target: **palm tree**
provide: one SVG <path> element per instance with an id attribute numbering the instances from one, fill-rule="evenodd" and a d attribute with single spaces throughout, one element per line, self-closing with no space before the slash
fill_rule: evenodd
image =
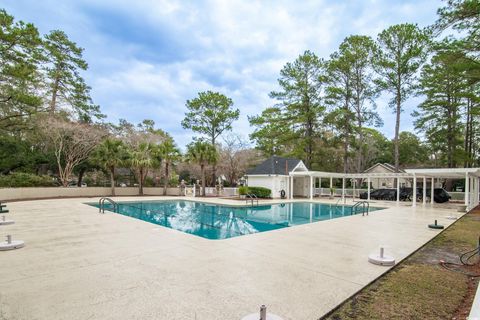
<path id="1" fill-rule="evenodd" d="M 167 195 L 167 190 L 169 181 L 169 177 L 170 171 L 169 173 L 170 166 L 173 162 L 179 159 L 181 155 L 179 150 L 176 146 L 173 140 L 174 139 L 168 139 L 163 143 L 159 146 L 160 156 L 164 162 L 165 166 L 165 181 L 164 186 L 163 195 Z"/>
<path id="2" fill-rule="evenodd" d="M 218 153 L 215 147 L 209 143 L 200 140 L 190 143 L 187 147 L 187 152 L 186 157 L 188 162 L 196 163 L 196 164 L 200 165 L 201 170 L 202 190 L 202 196 L 205 196 L 205 189 L 206 185 L 205 174 L 205 165 L 212 165 L 216 163 L 218 159 Z"/>
<path id="3" fill-rule="evenodd" d="M 115 197 L 115 179 L 114 174 L 117 167 L 125 162 L 127 154 L 126 151 L 125 146 L 122 141 L 117 139 L 111 138 L 107 138 L 100 144 L 94 152 L 92 157 L 92 161 L 98 164 L 104 168 L 109 171 L 110 175 L 111 187 L 111 195 Z"/>
<path id="4" fill-rule="evenodd" d="M 140 142 L 137 146 L 132 148 L 129 153 L 129 162 L 131 167 L 133 168 L 138 180 L 139 184 L 139 195 L 143 195 L 143 189 L 144 183 L 148 173 L 148 170 L 158 165 L 159 161 L 155 154 L 155 145 L 147 142 Z"/>

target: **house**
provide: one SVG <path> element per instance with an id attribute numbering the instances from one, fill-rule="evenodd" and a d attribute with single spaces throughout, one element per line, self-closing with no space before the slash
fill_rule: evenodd
<path id="1" fill-rule="evenodd" d="M 369 173 L 390 174 L 388 173 L 395 174 L 395 167 L 388 163 L 377 163 L 364 171 L 363 173 Z M 384 177 L 382 178 L 371 178 L 371 188 L 375 189 L 384 188 L 396 188 L 395 184 L 395 179 L 390 177 Z M 412 187 L 412 183 L 411 179 L 399 178 L 400 186 L 401 188 L 408 187 Z M 404 173 L 406 172 L 400 168 L 399 173 Z"/>
<path id="2" fill-rule="evenodd" d="M 271 189 L 273 198 L 280 198 L 282 189 L 287 197 L 290 193 L 290 185 L 289 181 L 291 172 L 308 171 L 304 163 L 300 159 L 286 158 L 276 156 L 272 156 L 247 172 L 246 176 L 247 178 L 247 186 L 265 187 Z M 301 193 L 303 196 L 303 189 L 307 190 L 309 187 L 309 179 L 295 179 L 294 186 L 294 190 L 301 189 Z"/>

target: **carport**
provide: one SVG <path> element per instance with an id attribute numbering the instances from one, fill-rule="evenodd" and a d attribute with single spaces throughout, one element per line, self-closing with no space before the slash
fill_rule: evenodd
<path id="1" fill-rule="evenodd" d="M 396 186 L 397 194 L 396 202 L 399 203 L 400 199 L 400 182 L 399 178 L 409 179 L 413 179 L 413 190 L 417 190 L 417 183 L 418 179 L 422 179 L 422 204 L 426 206 L 427 200 L 427 182 L 431 180 L 430 197 L 430 203 L 433 204 L 434 200 L 434 191 L 435 179 L 465 179 L 465 205 L 467 209 L 471 209 L 479 204 L 479 188 L 480 168 L 435 168 L 431 169 L 405 169 L 405 173 L 349 173 L 348 174 L 316 171 L 291 172 L 289 181 L 292 187 L 294 177 L 302 177 L 309 178 L 309 185 L 307 198 L 313 199 L 313 191 L 317 178 L 320 184 L 322 179 L 329 179 L 331 189 L 333 179 L 342 179 L 342 200 L 345 201 L 345 193 L 346 179 L 362 179 L 367 181 L 368 188 L 367 191 L 368 196 L 367 201 L 370 201 L 370 190 L 371 180 L 377 178 L 392 178 L 396 179 Z M 412 205 L 414 208 L 417 204 L 416 195 L 412 197 Z M 290 192 L 289 199 L 293 199 L 293 192 Z"/>

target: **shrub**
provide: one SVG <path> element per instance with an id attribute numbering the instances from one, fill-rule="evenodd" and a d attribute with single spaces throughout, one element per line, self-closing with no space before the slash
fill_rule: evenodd
<path id="1" fill-rule="evenodd" d="M 262 187 L 248 187 L 248 193 L 253 194 L 259 198 L 271 198 L 271 189 L 266 188 Z"/>
<path id="2" fill-rule="evenodd" d="M 239 195 L 246 195 L 248 192 L 248 187 L 246 186 L 240 186 L 239 189 Z"/>
<path id="3" fill-rule="evenodd" d="M 57 186 L 57 184 L 53 178 L 49 176 L 40 176 L 33 174 L 27 173 L 15 172 L 8 175 L 0 175 L 0 187 L 9 187 L 13 188 L 18 187 L 50 187 Z"/>

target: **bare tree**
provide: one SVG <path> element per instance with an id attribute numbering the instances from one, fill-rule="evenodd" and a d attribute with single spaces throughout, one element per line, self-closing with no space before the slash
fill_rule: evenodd
<path id="1" fill-rule="evenodd" d="M 257 153 L 254 149 L 250 148 L 247 142 L 238 134 L 231 133 L 223 138 L 224 142 L 219 148 L 220 158 L 218 165 L 219 172 L 225 176 L 227 180 L 231 185 L 235 185 L 251 164 Z"/>
<path id="2" fill-rule="evenodd" d="M 68 186 L 71 177 L 74 169 L 80 163 L 88 158 L 90 154 L 100 142 L 107 134 L 105 130 L 99 126 L 71 121 L 53 117 L 49 117 L 41 121 L 40 128 L 43 135 L 49 146 L 53 148 L 58 168 L 59 176 L 61 182 L 64 187 Z"/>

